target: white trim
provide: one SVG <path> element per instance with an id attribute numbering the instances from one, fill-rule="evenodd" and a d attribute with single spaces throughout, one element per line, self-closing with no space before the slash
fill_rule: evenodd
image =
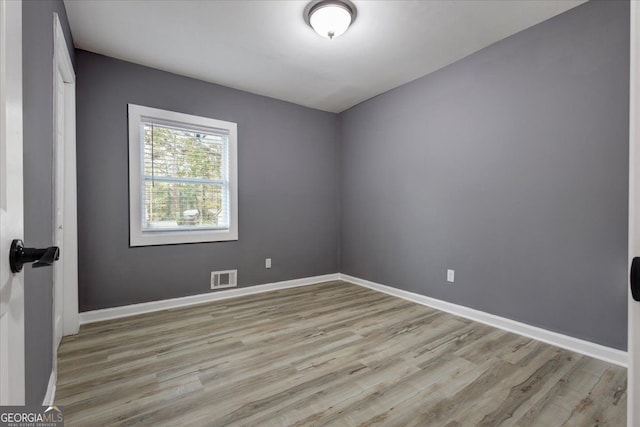
<path id="1" fill-rule="evenodd" d="M 97 310 L 80 313 L 80 325 L 125 317 L 175 308 L 201 304 L 205 303 L 272 291 L 316 284 L 323 282 L 339 280 L 339 273 L 330 274 L 278 282 L 201 294 L 184 297 L 150 302 L 117 307 Z"/>
<path id="2" fill-rule="evenodd" d="M 51 406 L 54 404 L 56 389 L 57 376 L 55 371 L 52 371 L 50 376 L 46 393 L 43 400 L 42 406 Z"/>
<path id="3" fill-rule="evenodd" d="M 430 307 L 514 333 L 624 367 L 628 364 L 626 352 L 540 328 L 470 308 L 387 286 L 341 273 L 330 274 L 220 291 L 184 297 L 103 309 L 80 313 L 80 324 L 86 324 L 164 310 L 200 304 L 277 290 L 316 284 L 323 282 L 339 280 L 354 284 Z"/>
<path id="4" fill-rule="evenodd" d="M 129 166 L 129 188 L 130 200 L 129 204 L 130 240 L 130 246 L 144 246 L 203 242 L 232 241 L 238 240 L 238 200 L 237 161 L 237 123 L 132 104 L 128 104 Z M 228 191 L 229 200 L 226 208 L 230 209 L 229 216 L 229 228 L 217 230 L 190 230 L 142 232 L 142 216 L 143 208 L 141 200 L 142 196 L 141 171 L 142 153 L 140 129 L 140 124 L 143 118 L 169 122 L 178 124 L 192 128 L 217 129 L 228 132 L 228 158 L 229 162 Z"/>
<path id="5" fill-rule="evenodd" d="M 640 201 L 640 188 L 637 184 L 640 172 L 640 138 L 637 125 L 637 116 L 640 106 L 640 90 L 638 90 L 638 54 L 640 54 L 640 40 L 638 32 L 638 25 L 640 21 L 640 6 L 633 0 L 630 6 L 630 60 L 629 149 L 629 183 L 628 240 L 628 267 L 630 272 L 631 262 L 635 256 L 640 256 L 640 212 L 638 208 Z M 637 404 L 640 394 L 640 306 L 632 297 L 629 288 L 628 293 L 628 343 L 629 363 L 627 375 L 627 426 L 640 426 L 640 408 Z"/>
<path id="6" fill-rule="evenodd" d="M 63 230 L 62 239 L 64 245 L 61 258 L 63 271 L 62 308 L 62 335 L 76 334 L 79 328 L 78 287 L 77 231 L 77 191 L 76 168 L 76 116 L 75 89 L 76 77 L 68 50 L 63 30 L 57 13 L 54 13 L 54 56 L 53 60 L 54 82 L 56 77 L 56 69 L 60 70 L 64 83 L 64 107 L 65 113 L 63 159 L 64 164 L 63 173 Z M 54 114 L 58 106 L 54 105 Z"/>
<path id="7" fill-rule="evenodd" d="M 75 83 L 75 74 L 70 56 L 68 50 L 63 30 L 57 13 L 54 13 L 54 58 L 58 61 L 54 61 L 54 63 L 61 67 L 65 81 L 66 82 L 71 82 Z"/>
<path id="8" fill-rule="evenodd" d="M 344 274 L 339 274 L 340 280 L 365 287 L 394 296 L 456 315 L 543 342 L 621 366 L 626 367 L 628 362 L 626 352 L 547 330 L 509 319 L 459 305 L 395 288 Z"/>

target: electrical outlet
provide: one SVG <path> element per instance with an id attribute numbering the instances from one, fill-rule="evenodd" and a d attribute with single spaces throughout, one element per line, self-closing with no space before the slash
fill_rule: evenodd
<path id="1" fill-rule="evenodd" d="M 447 272 L 447 281 L 451 283 L 455 282 L 454 281 L 454 277 L 455 271 L 451 269 L 448 269 Z"/>
<path id="2" fill-rule="evenodd" d="M 265 267 L 266 269 L 270 269 L 271 267 L 271 258 L 266 258 L 265 261 Z"/>

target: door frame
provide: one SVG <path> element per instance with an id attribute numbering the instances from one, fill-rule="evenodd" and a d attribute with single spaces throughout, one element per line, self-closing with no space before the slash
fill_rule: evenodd
<path id="1" fill-rule="evenodd" d="M 54 174 L 57 169 L 62 168 L 63 174 L 63 183 L 55 178 L 54 198 L 54 209 L 57 192 L 62 192 L 63 208 L 64 213 L 62 223 L 63 228 L 62 239 L 65 245 L 61 249 L 60 264 L 63 280 L 62 289 L 62 336 L 76 334 L 79 329 L 78 288 L 77 231 L 77 197 L 76 164 L 76 103 L 75 98 L 76 86 L 76 78 L 63 30 L 57 13 L 53 13 L 53 35 L 54 43 L 53 66 L 53 79 L 54 95 L 53 99 L 54 123 L 54 133 L 56 128 L 57 119 L 56 84 L 56 72 L 60 70 L 64 83 L 64 139 L 62 148 L 54 151 L 64 153 L 61 159 L 54 158 Z M 59 343 L 54 339 L 54 365 L 55 367 L 56 351 Z M 54 301 L 53 313 L 55 326 L 56 301 Z M 54 210 L 54 236 L 56 231 L 56 214 Z M 54 143 L 59 142 L 54 134 Z"/>
<path id="2" fill-rule="evenodd" d="M 629 132 L 629 221 L 628 254 L 629 270 L 634 256 L 640 256 L 640 128 L 638 128 L 638 115 L 640 111 L 640 80 L 638 74 L 640 70 L 640 32 L 640 6 L 634 1 L 630 1 L 630 77 Z M 632 427 L 640 426 L 640 407 L 634 403 L 640 399 L 640 302 L 635 302 L 629 288 L 628 295 L 628 348 L 627 403 L 627 426 Z"/>
<path id="3" fill-rule="evenodd" d="M 0 399 L 0 405 L 23 405 L 25 401 L 25 357 L 24 300 L 23 273 L 12 275 L 9 268 L 8 251 L 12 239 L 23 238 L 23 168 L 22 163 L 23 117 L 22 70 L 22 1 L 0 0 L 0 138 L 6 151 L 0 154 L 1 178 L 11 176 L 18 177 L 14 183 L 2 182 L 0 190 L 0 208 L 2 227 L 0 234 L 1 253 L 0 267 L 13 283 L 4 287 L 0 303 L 9 305 L 1 307 L 7 313 L 1 316 L 0 327 Z M 5 215 L 6 207 L 11 207 L 10 213 Z M 5 161 L 10 156 L 11 162 Z"/>

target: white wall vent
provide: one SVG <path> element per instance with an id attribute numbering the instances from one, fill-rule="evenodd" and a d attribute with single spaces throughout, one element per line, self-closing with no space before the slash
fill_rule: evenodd
<path id="1" fill-rule="evenodd" d="M 217 271 L 211 272 L 211 289 L 229 288 L 233 287 L 237 287 L 237 270 L 228 270 L 224 271 Z"/>

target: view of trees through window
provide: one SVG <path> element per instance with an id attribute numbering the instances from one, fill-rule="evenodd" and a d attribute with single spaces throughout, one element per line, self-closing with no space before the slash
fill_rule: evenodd
<path id="1" fill-rule="evenodd" d="M 142 228 L 147 231 L 156 230 L 195 228 L 223 228 L 228 226 L 224 206 L 227 190 L 226 154 L 228 139 L 227 135 L 190 129 L 184 129 L 162 124 L 145 122 L 141 124 L 144 137 L 143 165 L 144 169 L 143 192 L 144 207 Z"/>

